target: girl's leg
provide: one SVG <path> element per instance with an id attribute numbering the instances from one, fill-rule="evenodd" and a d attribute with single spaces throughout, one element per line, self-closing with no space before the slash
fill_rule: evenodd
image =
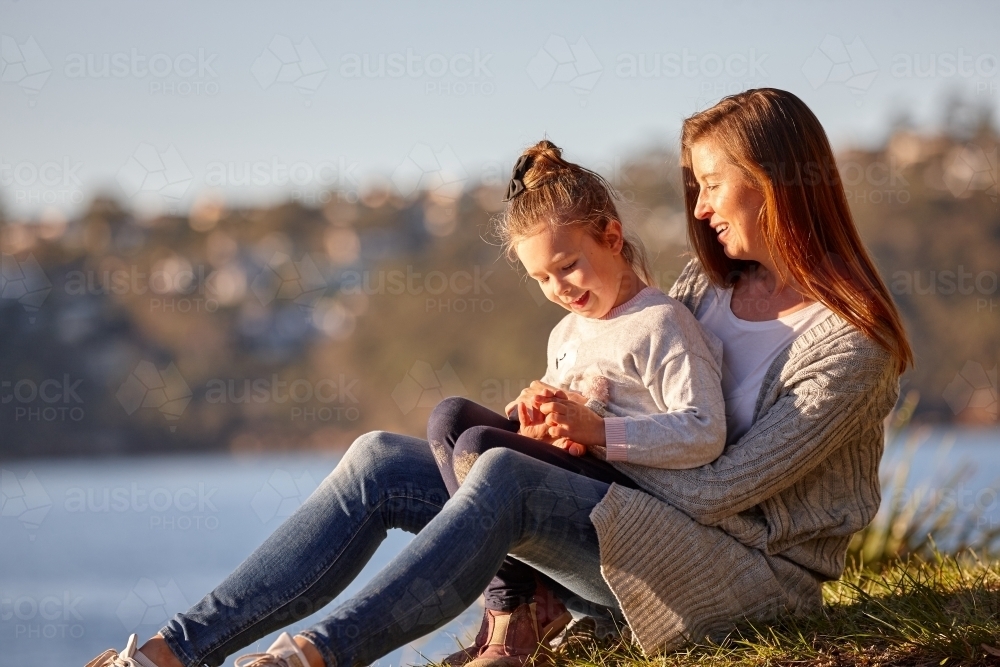
<path id="1" fill-rule="evenodd" d="M 427 439 L 450 495 L 456 494 L 460 484 L 455 475 L 453 464 L 453 451 L 460 436 L 468 429 L 478 426 L 489 426 L 516 434 L 520 425 L 516 420 L 512 420 L 470 400 L 460 397 L 449 397 L 441 401 L 432 411 L 428 421 L 427 432 Z"/>
<path id="2" fill-rule="evenodd" d="M 223 582 L 189 610 L 172 618 L 160 632 L 172 652 L 187 667 L 220 665 L 228 655 L 278 629 L 307 616 L 328 604 L 358 575 L 392 527 L 418 533 L 441 511 L 449 496 L 425 441 L 380 431 L 363 436 L 354 443 L 332 473 L 295 512 Z M 351 629 L 341 628 L 357 637 L 364 628 L 356 626 Z"/>
<path id="3" fill-rule="evenodd" d="M 608 484 L 615 483 L 637 489 L 636 483 L 608 463 L 589 456 L 574 456 L 555 446 L 490 426 L 474 426 L 464 431 L 456 440 L 452 460 L 456 479 L 461 483 L 481 455 L 490 449 L 501 448 L 516 451 L 559 468 Z M 513 557 L 508 557 L 484 593 L 486 608 L 497 611 L 512 611 L 522 604 L 531 603 L 536 590 L 535 572 L 532 568 Z"/>
<path id="4" fill-rule="evenodd" d="M 442 626 L 462 612 L 479 595 L 508 552 L 561 583 L 569 592 L 594 604 L 618 609 L 617 601 L 601 575 L 597 534 L 588 516 L 607 491 L 610 485 L 560 469 L 508 449 L 496 448 L 481 455 L 456 495 L 370 583 L 319 623 L 301 633 L 316 645 L 329 665 L 368 664 L 391 651 Z"/>
<path id="5" fill-rule="evenodd" d="M 468 399 L 460 397 L 449 397 L 441 401 L 433 410 L 428 420 L 427 435 L 429 444 L 449 494 L 453 495 L 458 491 L 460 484 L 455 474 L 453 453 L 457 442 L 466 430 L 479 426 L 489 426 L 516 434 L 520 424 Z M 536 571 L 513 558 L 507 557 L 503 562 L 487 589 L 499 592 L 486 598 L 487 607 L 496 611 L 512 612 L 518 605 L 532 601 L 537 589 Z M 557 616 L 566 610 L 555 609 L 552 615 Z"/>
<path id="6" fill-rule="evenodd" d="M 484 452 L 494 448 L 504 448 L 517 451 L 565 470 L 593 479 L 639 489 L 636 483 L 609 463 L 591 456 L 575 456 L 556 446 L 488 425 L 468 428 L 459 437 L 455 445 L 452 458 L 454 473 L 460 484 L 475 462 Z"/>

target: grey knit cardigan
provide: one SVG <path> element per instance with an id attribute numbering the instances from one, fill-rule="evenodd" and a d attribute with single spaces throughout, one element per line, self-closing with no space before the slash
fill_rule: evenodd
<path id="1" fill-rule="evenodd" d="M 688 470 L 665 470 L 620 463 L 613 464 L 641 484 L 642 491 L 614 485 L 590 515 L 599 539 L 602 574 L 619 601 L 635 640 L 647 653 L 672 649 L 692 640 L 726 633 L 741 619 L 763 622 L 784 611 L 801 614 L 822 605 L 820 583 L 841 577 L 850 537 L 870 522 L 881 503 L 878 470 L 883 448 L 883 422 L 897 400 L 899 388 L 897 366 L 887 351 L 837 315 L 833 314 L 794 340 L 772 363 L 763 380 L 750 430 L 711 464 Z M 696 314 L 710 283 L 699 262 L 690 261 L 669 293 Z"/>

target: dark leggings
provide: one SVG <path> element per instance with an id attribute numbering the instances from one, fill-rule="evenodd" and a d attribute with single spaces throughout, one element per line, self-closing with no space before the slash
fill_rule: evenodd
<path id="1" fill-rule="evenodd" d="M 488 449 L 500 447 L 514 450 L 565 470 L 607 483 L 615 483 L 637 489 L 637 484 L 610 464 L 591 456 L 574 456 L 559 448 L 518 434 L 519 423 L 465 398 L 451 396 L 439 403 L 430 415 L 427 431 L 427 438 L 449 493 L 454 495 L 477 458 Z M 518 606 L 532 601 L 536 587 L 536 571 L 528 565 L 508 556 L 484 593 L 487 608 L 497 611 L 512 611 Z"/>

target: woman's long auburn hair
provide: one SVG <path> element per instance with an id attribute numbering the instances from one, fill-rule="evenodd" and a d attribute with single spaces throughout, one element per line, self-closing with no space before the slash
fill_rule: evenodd
<path id="1" fill-rule="evenodd" d="M 694 212 L 700 189 L 692 169 L 691 146 L 700 141 L 709 141 L 746 175 L 765 199 L 758 218 L 761 239 L 778 267 L 784 267 L 805 295 L 819 301 L 886 349 L 894 357 L 900 374 L 914 361 L 898 311 L 857 232 L 829 141 L 816 116 L 797 96 L 782 90 L 763 87 L 728 96 L 712 107 L 687 118 L 683 123 L 681 153 L 689 239 L 711 282 L 720 287 L 731 287 L 755 261 L 730 259 L 706 221 L 695 218 Z"/>

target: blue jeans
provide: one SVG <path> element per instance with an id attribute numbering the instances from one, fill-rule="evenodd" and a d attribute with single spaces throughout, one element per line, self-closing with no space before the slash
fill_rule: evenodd
<path id="1" fill-rule="evenodd" d="M 484 590 L 508 553 L 539 570 L 568 607 L 587 613 L 619 614 L 617 602 L 600 573 L 598 538 L 588 516 L 610 486 L 507 449 L 488 450 L 475 462 L 459 492 L 451 500 L 426 440 L 377 431 L 358 438 L 335 469 L 297 511 L 216 588 L 185 613 L 177 614 L 161 631 L 169 647 L 186 667 L 217 666 L 239 649 L 328 605 L 361 571 L 391 527 L 416 533 L 416 538 L 352 598 L 342 603 L 320 622 L 301 633 L 314 643 L 330 667 L 365 665 L 441 627 L 464 611 Z"/>
<path id="2" fill-rule="evenodd" d="M 574 456 L 559 448 L 518 434 L 519 423 L 465 398 L 449 397 L 441 401 L 433 410 L 428 421 L 427 433 L 432 452 L 449 493 L 455 496 L 472 462 L 488 450 L 499 447 L 507 448 L 571 472 L 610 484 L 615 483 L 632 488 L 639 488 L 635 482 L 608 463 L 591 456 Z M 484 593 L 485 608 L 498 611 L 514 611 L 519 605 L 531 602 L 536 592 L 536 573 L 533 568 L 508 555 Z"/>

